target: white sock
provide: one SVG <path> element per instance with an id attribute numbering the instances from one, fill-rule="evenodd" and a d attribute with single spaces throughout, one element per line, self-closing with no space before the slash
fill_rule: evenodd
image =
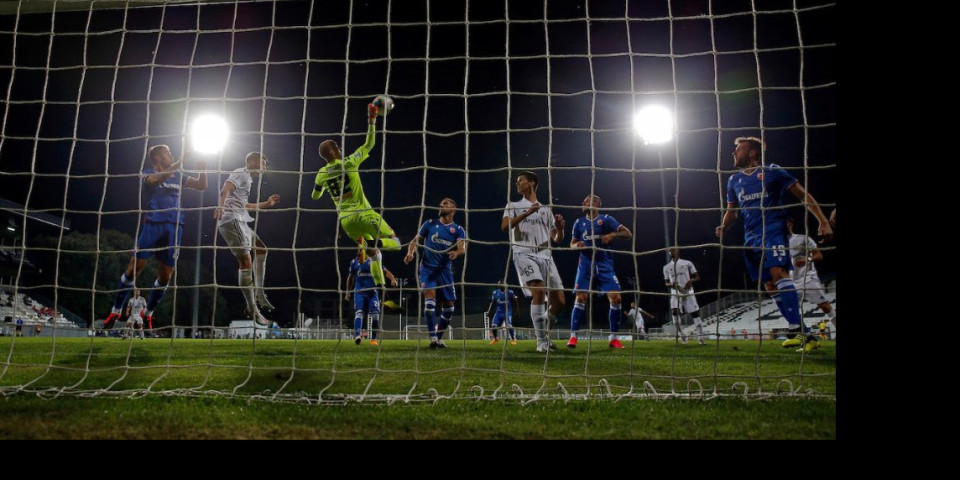
<path id="1" fill-rule="evenodd" d="M 264 283 L 266 265 L 267 253 L 255 255 L 254 262 L 254 280 L 258 295 L 262 295 Z"/>
<path id="2" fill-rule="evenodd" d="M 546 309 L 545 304 L 531 304 L 530 311 L 531 316 L 535 331 L 535 334 L 539 343 L 544 342 L 547 338 L 546 325 Z"/>
<path id="3" fill-rule="evenodd" d="M 239 269 L 238 274 L 239 284 L 241 288 L 241 291 L 246 301 L 248 313 L 253 314 L 256 310 L 254 291 L 254 284 L 253 273 L 248 269 Z"/>

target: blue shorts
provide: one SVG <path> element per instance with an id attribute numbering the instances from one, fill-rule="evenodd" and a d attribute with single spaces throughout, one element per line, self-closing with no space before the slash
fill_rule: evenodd
<path id="1" fill-rule="evenodd" d="M 590 290 L 598 290 L 602 292 L 620 291 L 621 287 L 614 271 L 612 262 L 594 262 L 586 261 L 581 257 L 578 263 L 577 273 L 574 286 L 574 292 Z"/>
<path id="2" fill-rule="evenodd" d="M 421 290 L 435 290 L 438 296 L 447 301 L 455 301 L 456 297 L 453 274 L 452 270 L 445 268 L 438 269 L 421 266 L 418 275 L 419 284 Z"/>
<path id="3" fill-rule="evenodd" d="M 363 310 L 368 314 L 379 314 L 380 312 L 379 308 L 380 304 L 378 293 L 375 291 L 363 291 L 361 292 L 355 292 L 354 297 L 354 303 L 355 311 Z"/>
<path id="4" fill-rule="evenodd" d="M 492 321 L 493 325 L 498 327 L 506 320 L 507 326 L 512 326 L 511 316 L 507 316 L 502 312 L 495 312 L 494 316 Z"/>
<path id="5" fill-rule="evenodd" d="M 789 244 L 784 233 L 768 234 L 763 239 L 764 245 L 746 245 L 747 249 L 744 253 L 744 258 L 751 281 L 755 282 L 759 279 L 764 282 L 772 280 L 770 269 L 774 267 L 780 267 L 789 272 L 792 268 L 792 262 L 790 258 Z"/>
<path id="6" fill-rule="evenodd" d="M 154 256 L 168 266 L 174 267 L 178 258 L 179 248 L 182 243 L 183 226 L 175 223 L 160 223 L 148 222 L 141 225 L 134 253 L 137 259 L 147 259 Z"/>

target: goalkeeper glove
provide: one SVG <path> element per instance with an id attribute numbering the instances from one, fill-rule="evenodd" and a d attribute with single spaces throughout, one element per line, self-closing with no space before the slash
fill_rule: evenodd
<path id="1" fill-rule="evenodd" d="M 368 105 L 368 120 L 375 120 L 376 116 L 378 115 L 379 111 L 378 107 L 372 103 L 371 103 L 369 104 Z"/>

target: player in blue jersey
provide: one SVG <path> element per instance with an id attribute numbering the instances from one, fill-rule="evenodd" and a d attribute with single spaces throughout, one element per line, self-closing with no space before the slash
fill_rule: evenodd
<path id="1" fill-rule="evenodd" d="M 498 341 L 498 332 L 501 325 L 505 322 L 508 329 L 510 342 L 511 345 L 517 345 L 515 333 L 512 324 L 512 315 L 519 310 L 518 300 L 516 294 L 506 286 L 506 279 L 501 279 L 500 284 L 502 288 L 495 289 L 492 294 L 491 301 L 486 312 L 488 316 L 491 309 L 496 306 L 492 319 L 493 328 L 491 329 L 492 335 L 491 345 L 495 345 Z"/>
<path id="2" fill-rule="evenodd" d="M 181 191 L 183 187 L 203 191 L 207 186 L 207 177 L 203 160 L 197 160 L 197 169 L 201 171 L 197 177 L 185 176 L 180 169 L 188 155 L 185 150 L 180 160 L 174 161 L 168 145 L 155 145 L 148 150 L 148 160 L 151 166 L 142 172 L 144 190 L 149 198 L 148 207 L 143 211 L 142 221 L 134 250 L 127 268 L 120 278 L 112 310 L 104 322 L 104 328 L 110 328 L 111 322 L 120 317 L 124 305 L 137 277 L 146 265 L 147 259 L 154 256 L 160 261 L 158 276 L 153 285 L 153 290 L 148 299 L 145 312 L 149 329 L 153 328 L 153 312 L 163 297 L 174 270 L 182 239 L 184 215 L 181 209 Z"/>
<path id="3" fill-rule="evenodd" d="M 612 216 L 598 213 L 603 200 L 598 195 L 588 195 L 581 204 L 585 216 L 575 220 L 571 235 L 571 248 L 580 250 L 576 278 L 574 287 L 575 301 L 571 317 L 571 332 L 567 347 L 576 348 L 579 325 L 584 317 L 586 304 L 592 290 L 606 293 L 609 301 L 609 325 L 610 329 L 609 344 L 610 348 L 625 348 L 616 336 L 619 329 L 621 314 L 621 287 L 614 271 L 613 254 L 606 249 L 615 238 L 632 239 L 632 233 Z"/>
<path id="4" fill-rule="evenodd" d="M 371 320 L 370 331 L 371 345 L 378 345 L 377 335 L 380 327 L 380 300 L 378 292 L 378 287 L 375 283 L 372 271 L 372 264 L 376 261 L 382 262 L 382 255 L 377 248 L 367 248 L 364 255 L 363 246 L 357 257 L 353 258 L 349 267 L 349 274 L 346 281 L 346 289 L 345 300 L 349 302 L 352 296 L 355 311 L 354 324 L 354 341 L 358 346 L 361 342 L 361 331 L 365 316 L 369 315 Z M 393 274 L 386 268 L 382 268 L 384 275 L 393 287 L 397 287 L 397 281 Z"/>
<path id="5" fill-rule="evenodd" d="M 788 321 L 791 337 L 782 343 L 783 347 L 799 347 L 810 352 L 820 346 L 815 336 L 805 336 L 806 329 L 802 321 L 798 295 L 790 273 L 792 267 L 789 249 L 789 234 L 786 224 L 787 214 L 783 206 L 788 193 L 803 203 L 819 222 L 819 234 L 825 241 L 833 237 L 833 228 L 816 201 L 793 176 L 784 169 L 775 164 L 764 166 L 762 162 L 764 146 L 761 139 L 754 137 L 740 137 L 735 140 L 734 163 L 741 170 L 729 178 L 727 188 L 727 207 L 720 226 L 716 227 L 715 234 L 722 239 L 722 234 L 738 218 L 738 210 L 743 213 L 745 233 L 744 238 L 746 249 L 744 254 L 748 272 L 753 281 L 762 281 L 766 290 L 770 293 L 784 318 Z"/>
<path id="6" fill-rule="evenodd" d="M 430 348 L 447 348 L 442 339 L 444 332 L 450 324 L 456 298 L 452 262 L 464 254 L 466 234 L 464 229 L 452 221 L 458 205 L 451 198 L 445 198 L 440 202 L 439 218 L 426 221 L 420 228 L 418 233 L 410 243 L 404 261 L 407 265 L 412 261 L 420 239 L 424 239 L 424 251 L 418 273 L 418 283 L 423 293 L 425 305 L 424 318 L 430 337 Z M 437 293 L 442 297 L 440 322 L 435 321 Z"/>

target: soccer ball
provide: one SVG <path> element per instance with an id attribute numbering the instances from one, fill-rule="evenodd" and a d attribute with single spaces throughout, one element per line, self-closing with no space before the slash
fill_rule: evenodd
<path id="1" fill-rule="evenodd" d="M 394 102 L 389 96 L 383 95 L 377 95 L 372 102 L 378 109 L 378 115 L 382 116 L 386 116 L 394 107 Z"/>

